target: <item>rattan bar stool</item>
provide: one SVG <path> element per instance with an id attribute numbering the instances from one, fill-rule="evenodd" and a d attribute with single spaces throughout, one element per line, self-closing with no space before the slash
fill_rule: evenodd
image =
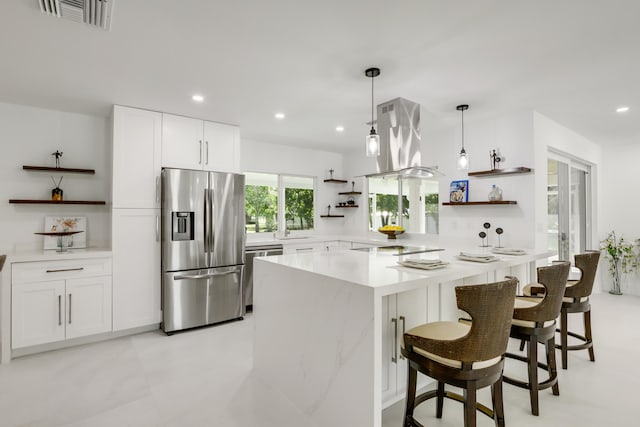
<path id="1" fill-rule="evenodd" d="M 528 381 L 522 381 L 504 375 L 504 382 L 529 390 L 532 415 L 539 415 L 539 391 L 551 387 L 554 395 L 559 395 L 559 387 L 557 381 L 557 372 L 555 354 L 555 340 L 556 320 L 560 312 L 570 266 L 570 262 L 561 262 L 545 267 L 538 267 L 537 272 L 538 283 L 534 285 L 544 287 L 546 292 L 542 296 L 536 297 L 524 296 L 515 298 L 515 302 L 510 337 L 527 342 L 526 356 L 507 352 L 506 357 L 528 363 Z M 545 344 L 546 364 L 538 361 L 537 343 Z M 540 382 L 538 377 L 538 367 L 548 371 L 548 378 Z"/>
<path id="2" fill-rule="evenodd" d="M 588 251 L 574 256 L 575 265 L 581 272 L 580 280 L 568 280 L 560 313 L 560 328 L 555 331 L 560 333 L 560 344 L 555 347 L 561 349 L 562 369 L 568 369 L 568 351 L 588 349 L 590 361 L 595 362 L 592 334 L 591 321 L 591 308 L 589 300 L 593 287 L 600 256 L 600 251 Z M 569 313 L 583 313 L 584 336 L 568 330 L 568 317 Z M 532 295 L 544 293 L 544 290 L 532 285 L 527 285 L 522 291 L 526 294 Z M 568 336 L 580 340 L 581 344 L 568 345 Z"/>
<path id="3" fill-rule="evenodd" d="M 407 331 L 403 336 L 402 355 L 408 359 L 408 382 L 406 403 L 403 426 L 423 426 L 414 419 L 414 409 L 420 404 L 433 397 L 437 397 L 436 418 L 442 418 L 444 397 L 464 403 L 464 411 L 465 427 L 476 427 L 476 409 L 494 419 L 496 426 L 505 426 L 504 417 L 502 387 L 502 376 L 504 364 L 504 354 L 507 348 L 517 282 L 514 278 L 505 281 L 481 285 L 460 286 L 455 288 L 457 302 L 457 306 L 471 316 L 471 322 L 467 324 L 459 322 L 435 322 L 422 325 Z M 437 389 L 425 392 L 416 397 L 417 371 L 437 380 Z M 476 401 L 476 390 L 491 385 L 492 399 L 492 410 Z M 465 391 L 462 396 L 445 390 L 445 384 L 461 388 Z"/>

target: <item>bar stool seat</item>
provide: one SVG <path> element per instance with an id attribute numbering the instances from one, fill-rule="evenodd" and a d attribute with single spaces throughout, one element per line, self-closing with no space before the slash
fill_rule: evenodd
<path id="1" fill-rule="evenodd" d="M 449 321 L 428 323 L 411 329 L 404 334 L 401 353 L 408 360 L 407 394 L 403 425 L 407 427 L 423 427 L 413 416 L 416 407 L 428 399 L 437 398 L 436 409 L 436 418 L 442 418 L 444 397 L 464 403 L 465 427 L 476 427 L 476 412 L 479 411 L 494 419 L 496 426 L 505 427 L 502 391 L 502 375 L 504 364 L 504 355 L 508 341 L 517 281 L 513 279 L 506 281 L 480 285 L 460 286 L 455 288 L 458 307 L 468 313 L 471 317 L 469 324 Z M 428 391 L 416 396 L 417 380 L 418 372 L 437 380 L 437 389 Z M 492 409 L 476 401 L 477 390 L 491 385 L 492 397 Z M 445 384 L 463 388 L 463 396 L 446 390 Z"/>

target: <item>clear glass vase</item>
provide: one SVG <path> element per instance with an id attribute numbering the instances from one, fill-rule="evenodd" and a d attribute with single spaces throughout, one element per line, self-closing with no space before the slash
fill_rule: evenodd
<path id="1" fill-rule="evenodd" d="M 612 273 L 612 282 L 613 288 L 608 292 L 611 294 L 618 295 L 622 295 L 621 288 L 621 275 L 622 269 L 621 260 L 617 259 L 615 262 L 614 267 Z"/>

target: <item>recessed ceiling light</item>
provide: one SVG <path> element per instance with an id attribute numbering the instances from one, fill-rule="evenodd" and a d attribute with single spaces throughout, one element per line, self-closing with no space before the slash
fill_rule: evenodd
<path id="1" fill-rule="evenodd" d="M 621 113 L 628 112 L 630 108 L 627 106 L 622 106 L 616 109 L 617 114 L 618 113 Z"/>
<path id="2" fill-rule="evenodd" d="M 192 100 L 198 102 L 203 102 L 204 98 L 202 95 L 196 94 L 192 96 Z"/>
<path id="3" fill-rule="evenodd" d="M 342 126 L 337 126 L 336 129 L 337 132 L 342 132 L 344 131 L 344 127 Z"/>
<path id="4" fill-rule="evenodd" d="M 275 116 L 276 119 L 283 119 L 285 118 L 285 114 L 283 113 L 276 113 Z"/>

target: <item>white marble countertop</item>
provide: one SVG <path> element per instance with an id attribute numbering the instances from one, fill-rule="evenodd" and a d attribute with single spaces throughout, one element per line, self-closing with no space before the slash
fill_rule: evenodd
<path id="1" fill-rule="evenodd" d="M 104 257 L 112 257 L 112 250 L 105 248 L 86 248 L 84 249 L 70 249 L 64 252 L 58 252 L 54 250 L 39 250 L 6 252 L 7 258 L 6 263 L 42 261 L 50 261 L 74 259 L 99 258 Z"/>
<path id="2" fill-rule="evenodd" d="M 388 295 L 424 286 L 425 280 L 431 283 L 447 282 L 537 261 L 552 256 L 553 252 L 545 250 L 527 250 L 527 254 L 518 256 L 498 255 L 499 261 L 487 263 L 465 261 L 455 258 L 461 250 L 449 248 L 443 251 L 400 256 L 386 254 L 363 252 L 348 249 L 272 256 L 258 259 L 269 262 L 364 286 L 374 288 L 379 295 Z M 397 262 L 403 259 L 440 259 L 450 263 L 446 267 L 434 270 L 424 270 L 400 266 Z M 491 249 L 484 249 L 489 254 Z M 473 252 L 479 252 L 477 247 Z"/>

